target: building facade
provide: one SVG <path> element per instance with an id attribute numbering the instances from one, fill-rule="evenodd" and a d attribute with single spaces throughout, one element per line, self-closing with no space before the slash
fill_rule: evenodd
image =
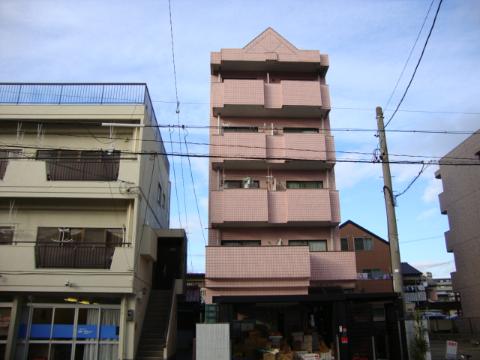
<path id="1" fill-rule="evenodd" d="M 480 165 L 480 131 L 477 131 L 447 154 L 440 161 L 440 167 L 435 176 L 442 180 L 443 192 L 439 195 L 440 209 L 442 213 L 448 215 L 449 229 L 445 234 L 446 249 L 454 255 L 456 271 L 452 273 L 452 281 L 454 290 L 460 293 L 463 314 L 464 318 L 471 318 L 476 325 L 476 330 L 480 329 L 480 265 L 478 261 L 480 254 L 480 229 L 479 225 L 480 203 Z M 465 162 L 465 166 L 453 166 L 448 164 L 454 162 Z"/>
<path id="2" fill-rule="evenodd" d="M 388 242 L 379 236 L 350 220 L 340 224 L 340 239 L 342 251 L 355 251 L 356 266 L 357 276 L 356 291 L 363 293 L 393 292 L 392 276 L 390 254 L 390 247 Z"/>
<path id="3" fill-rule="evenodd" d="M 365 302 L 365 296 L 355 293 L 357 274 L 354 250 L 342 251 L 338 226 L 340 219 L 339 196 L 335 183 L 335 148 L 330 129 L 330 98 L 325 76 L 329 66 L 328 56 L 315 50 L 300 50 L 272 29 L 268 28 L 241 49 L 224 49 L 211 53 L 211 93 L 209 187 L 209 238 L 206 250 L 206 322 L 230 322 L 232 327 L 233 356 L 239 359 L 252 358 L 252 351 L 271 336 L 278 336 L 294 350 L 321 351 L 340 352 L 343 359 L 355 354 L 386 354 L 385 322 L 387 309 L 379 296 L 376 303 Z M 363 320 L 369 324 L 368 331 L 362 328 Z M 389 348 L 393 354 L 395 345 L 393 341 Z M 375 328 L 373 322 L 384 322 Z"/>
<path id="4" fill-rule="evenodd" d="M 182 274 L 183 245 L 177 248 L 176 265 L 165 260 L 164 243 L 184 237 L 184 233 L 168 231 L 170 203 L 169 164 L 165 152 L 146 84 L 0 84 L 0 311 L 1 317 L 0 358 L 33 359 L 133 359 L 137 350 L 148 301 L 156 290 L 173 288 L 165 283 Z M 157 294 L 155 299 L 160 301 L 162 296 Z"/>

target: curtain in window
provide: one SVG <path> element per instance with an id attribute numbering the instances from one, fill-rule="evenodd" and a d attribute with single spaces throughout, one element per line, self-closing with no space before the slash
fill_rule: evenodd
<path id="1" fill-rule="evenodd" d="M 84 347 L 83 360 L 93 360 L 95 359 L 96 351 L 96 344 L 85 344 Z M 99 310 L 97 309 L 88 309 L 87 314 L 86 324 L 91 325 L 95 325 L 95 329 L 97 329 L 98 323 L 98 316 Z M 96 330 L 92 338 L 83 339 L 83 340 L 92 341 L 96 341 L 97 334 Z"/>
<path id="2" fill-rule="evenodd" d="M 310 241 L 309 244 L 309 250 L 313 252 L 316 251 L 327 251 L 327 246 L 326 241 Z"/>
<path id="3" fill-rule="evenodd" d="M 118 341 L 118 330 L 119 325 L 120 311 L 116 309 L 102 309 L 100 337 L 100 341 Z M 118 344 L 100 344 L 99 349 L 98 360 L 107 360 L 114 359 L 118 358 Z"/>
<path id="4" fill-rule="evenodd" d="M 364 239 L 364 250 L 372 250 L 373 248 L 373 244 L 372 239 Z"/>

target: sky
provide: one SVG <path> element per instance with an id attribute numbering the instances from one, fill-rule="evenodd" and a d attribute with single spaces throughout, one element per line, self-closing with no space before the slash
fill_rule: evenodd
<path id="1" fill-rule="evenodd" d="M 330 118 L 332 128 L 376 128 L 375 107 L 386 105 L 430 6 L 430 1 L 402 1 L 384 0 L 346 1 L 276 0 L 266 1 L 234 0 L 219 1 L 171 0 L 177 78 L 180 103 L 180 123 L 188 125 L 209 125 L 209 70 L 210 52 L 226 48 L 241 48 L 270 25 L 298 48 L 318 50 L 329 55 L 330 66 L 327 76 L 332 106 Z M 159 124 L 177 123 L 168 8 L 168 0 L 1 0 L 0 8 L 0 81 L 25 82 L 147 82 Z M 480 75 L 480 2 L 472 0 L 445 0 L 415 79 L 400 110 L 424 110 L 429 112 L 399 111 L 389 129 L 476 130 L 480 127 L 479 83 Z M 453 255 L 446 252 L 443 234 L 448 228 L 448 218 L 440 213 L 437 194 L 442 191 L 441 181 L 434 178 L 435 166 L 429 166 L 408 192 L 399 198 L 396 206 L 402 260 L 425 272 L 430 271 L 436 277 L 448 276 L 454 269 Z M 384 238 L 388 236 L 380 164 L 339 163 L 335 166 L 337 186 L 340 192 L 342 222 L 350 219 Z M 176 168 L 177 183 L 170 177 L 181 197 L 178 205 L 173 188 L 171 195 L 171 227 L 179 227 L 179 215 L 189 237 L 189 271 L 200 272 L 204 270 L 204 244 L 202 229 L 206 237 L 208 202 L 208 159 L 191 158 L 191 164 L 201 215 L 201 225 L 196 211 L 188 162 L 183 160 L 184 187 L 181 178 L 180 159 L 170 159 Z M 465 139 L 467 135 L 388 133 L 389 153 L 443 156 Z M 378 147 L 374 132 L 334 132 L 337 151 L 373 152 Z M 434 4 L 405 73 L 385 113 L 388 118 L 406 86 L 420 53 L 438 3 L 434 0 Z M 404 189 L 420 169 L 421 165 L 392 165 L 393 185 L 396 194 Z M 209 142 L 206 130 L 188 129 L 186 141 Z M 208 153 L 208 147 L 191 145 L 190 153 Z M 338 153 L 337 158 L 353 158 L 350 154 Z M 163 131 L 163 139 L 168 141 L 169 133 Z"/>

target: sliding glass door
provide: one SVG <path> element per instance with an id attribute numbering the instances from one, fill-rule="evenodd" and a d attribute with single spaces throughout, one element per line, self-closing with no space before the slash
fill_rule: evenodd
<path id="1" fill-rule="evenodd" d="M 40 304 L 30 304 L 24 308 L 19 329 L 16 354 L 15 359 L 22 360 L 63 360 L 67 359 L 84 360 L 104 360 L 117 359 L 118 353 L 120 310 L 118 306 L 98 305 Z"/>

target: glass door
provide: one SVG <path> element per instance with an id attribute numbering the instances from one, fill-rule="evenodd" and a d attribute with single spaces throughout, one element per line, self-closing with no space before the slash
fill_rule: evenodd
<path id="1" fill-rule="evenodd" d="M 64 360 L 68 359 L 91 360 L 108 360 L 117 358 L 118 350 L 120 314 L 119 306 L 89 306 L 57 304 L 59 305 L 29 304 L 24 310 L 21 319 L 21 324 L 19 330 L 15 360 Z"/>

